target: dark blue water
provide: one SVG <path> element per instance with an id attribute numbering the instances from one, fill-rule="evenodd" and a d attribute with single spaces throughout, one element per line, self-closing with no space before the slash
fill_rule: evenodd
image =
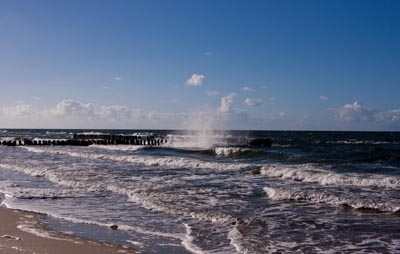
<path id="1" fill-rule="evenodd" d="M 257 131 L 221 131 L 197 133 L 181 131 L 152 131 L 167 137 L 168 143 L 160 147 L 108 146 L 70 147 L 66 146 L 0 147 L 0 191 L 6 194 L 3 203 L 12 207 L 49 214 L 47 221 L 52 227 L 79 235 L 122 245 L 146 253 L 394 253 L 400 253 L 400 133 L 380 132 L 279 132 Z M 64 138 L 81 130 L 1 130 L 1 138 L 12 137 Z M 247 146 L 249 139 L 266 137 L 273 140 L 272 148 L 256 148 Z M 107 133 L 133 133 L 133 130 L 101 130 Z M 107 227 L 114 223 L 120 227 L 115 232 Z"/>

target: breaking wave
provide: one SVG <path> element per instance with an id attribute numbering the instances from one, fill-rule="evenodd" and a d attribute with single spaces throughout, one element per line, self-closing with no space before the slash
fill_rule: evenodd
<path id="1" fill-rule="evenodd" d="M 332 205 L 343 205 L 351 207 L 355 209 L 367 209 L 376 210 L 382 212 L 387 212 L 396 213 L 400 211 L 400 202 L 384 201 L 374 200 L 373 198 L 363 197 L 358 196 L 353 194 L 333 193 L 328 190 L 321 190 L 323 189 L 315 190 L 295 189 L 281 188 L 269 187 L 265 187 L 264 190 L 267 195 L 270 199 L 280 201 L 287 200 L 304 201 L 314 203 L 324 203 Z"/>
<path id="2" fill-rule="evenodd" d="M 355 145 L 362 145 L 366 144 L 373 145 L 396 145 L 400 144 L 400 142 L 394 141 L 382 141 L 364 140 L 339 140 L 335 141 L 326 141 L 327 144 L 336 144 Z"/>
<path id="3" fill-rule="evenodd" d="M 92 148 L 95 148 L 107 150 L 116 151 L 136 151 L 145 148 L 145 146 L 135 145 L 100 145 L 94 144 L 89 146 Z"/>
<path id="4" fill-rule="evenodd" d="M 261 168 L 260 173 L 269 177 L 275 177 L 287 180 L 299 181 L 303 182 L 316 183 L 323 185 L 356 186 L 361 187 L 378 187 L 388 189 L 400 189 L 400 177 L 376 174 L 356 173 L 337 173 L 330 171 L 316 168 L 310 164 L 306 164 L 302 165 L 298 165 L 294 166 L 290 165 L 266 165 Z"/>
<path id="5" fill-rule="evenodd" d="M 66 155 L 74 157 L 84 158 L 91 159 L 96 159 L 109 160 L 128 163 L 134 163 L 149 166 L 158 166 L 170 168 L 200 168 L 204 169 L 227 170 L 238 170 L 243 169 L 250 168 L 254 165 L 243 163 L 233 163 L 211 162 L 179 157 L 169 156 L 147 156 L 125 155 L 121 155 L 101 154 L 92 152 L 78 151 L 59 149 L 49 148 L 27 147 L 23 147 L 31 152 L 39 153 L 58 154 Z"/>
<path id="6" fill-rule="evenodd" d="M 5 193 L 6 198 L 30 199 L 54 199 L 77 198 L 81 198 L 92 197 L 95 195 L 89 195 L 86 193 L 80 192 L 76 190 L 71 189 L 67 189 L 41 188 L 35 188 L 17 187 L 7 188 L 8 187 L 0 189 L 1 192 Z M 102 197 L 105 195 L 99 194 L 95 196 Z"/>
<path id="7" fill-rule="evenodd" d="M 224 157 L 236 156 L 249 154 L 253 152 L 254 151 L 248 148 L 234 147 L 216 147 L 215 146 L 214 151 L 217 156 Z"/>

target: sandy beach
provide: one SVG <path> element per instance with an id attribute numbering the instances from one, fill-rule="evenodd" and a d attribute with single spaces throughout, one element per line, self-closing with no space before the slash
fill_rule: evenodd
<path id="1" fill-rule="evenodd" d="M 46 231 L 38 225 L 38 214 L 9 209 L 2 206 L 0 208 L 0 254 L 24 253 L 31 254 L 51 254 L 55 253 L 60 254 L 67 254 L 71 253 L 80 254 L 80 253 L 85 254 L 89 253 L 98 254 L 127 253 L 125 254 L 134 253 L 134 252 L 123 247 L 113 246 L 84 239 L 77 238 L 66 234 Z M 32 233 L 33 231 L 37 233 Z"/>

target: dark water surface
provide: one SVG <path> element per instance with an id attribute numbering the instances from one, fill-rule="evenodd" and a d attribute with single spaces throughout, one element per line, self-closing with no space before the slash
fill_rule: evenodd
<path id="1" fill-rule="evenodd" d="M 400 253 L 400 133 L 382 132 L 280 132 L 258 131 L 222 131 L 198 133 L 190 133 L 182 131 L 154 131 L 166 136 L 169 142 L 162 147 L 112 146 L 69 147 L 63 146 L 0 147 L 0 192 L 5 194 L 3 203 L 10 207 L 49 214 L 47 222 L 53 228 L 75 234 L 126 246 L 145 253 L 391 253 Z M 19 137 L 64 138 L 80 130 L 0 130 L 0 138 Z M 273 146 L 269 148 L 250 148 L 245 145 L 250 139 L 264 137 L 273 139 Z M 134 133 L 128 130 L 103 130 L 108 133 Z M 108 228 L 112 224 L 119 225 L 118 230 L 113 231 Z"/>

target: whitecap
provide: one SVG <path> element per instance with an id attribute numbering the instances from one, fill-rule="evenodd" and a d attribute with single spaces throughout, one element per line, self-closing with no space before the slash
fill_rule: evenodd
<path id="1" fill-rule="evenodd" d="M 303 164 L 301 165 L 266 165 L 261 168 L 260 173 L 263 175 L 270 177 L 277 177 L 285 180 L 289 180 L 313 183 L 318 183 L 322 185 L 350 186 L 367 187 L 378 187 L 388 189 L 400 189 L 400 177 L 387 175 L 378 174 L 356 173 L 337 173 L 327 170 L 314 167 L 312 164 Z"/>

